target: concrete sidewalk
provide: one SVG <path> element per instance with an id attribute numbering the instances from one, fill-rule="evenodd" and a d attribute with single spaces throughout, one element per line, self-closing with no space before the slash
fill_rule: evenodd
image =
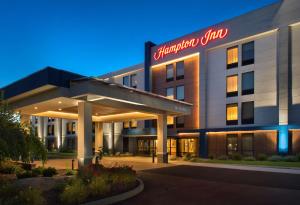
<path id="1" fill-rule="evenodd" d="M 216 168 L 229 169 L 242 170 L 247 171 L 251 171 L 270 172 L 276 173 L 295 174 L 300 174 L 300 169 L 298 168 L 288 168 L 274 167 L 247 165 L 237 165 L 221 164 L 196 162 L 178 161 L 171 161 L 170 164 L 179 165 L 197 166 L 204 167 Z"/>

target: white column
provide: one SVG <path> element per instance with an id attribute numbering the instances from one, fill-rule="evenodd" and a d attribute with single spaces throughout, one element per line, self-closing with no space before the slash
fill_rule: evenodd
<path id="1" fill-rule="evenodd" d="M 96 122 L 95 125 L 95 152 L 99 152 L 98 151 L 100 147 L 103 149 L 103 123 L 101 122 Z"/>
<path id="2" fill-rule="evenodd" d="M 67 130 L 66 124 L 67 126 L 67 121 L 64 119 L 62 119 L 62 138 L 60 139 L 62 139 L 61 143 L 61 147 L 64 147 L 65 146 L 64 142 L 65 144 L 66 138 L 65 140 L 66 136 Z"/>
<path id="3" fill-rule="evenodd" d="M 157 162 L 160 163 L 168 163 L 167 146 L 167 115 L 163 114 L 164 115 L 158 115 L 157 122 Z"/>
<path id="4" fill-rule="evenodd" d="M 92 104 L 88 102 L 79 102 L 78 105 L 78 142 L 77 147 L 78 153 L 77 158 L 78 156 L 78 165 L 79 167 L 84 165 L 91 164 L 93 155 L 92 150 Z"/>
<path id="5" fill-rule="evenodd" d="M 47 143 L 48 131 L 48 117 L 43 117 L 43 122 L 44 120 L 43 125 L 44 123 L 43 131 L 43 135 L 44 143 L 47 147 Z"/>
<path id="6" fill-rule="evenodd" d="M 37 130 L 38 128 L 38 134 L 37 132 L 38 136 L 43 143 L 44 141 L 44 119 L 45 118 L 41 117 L 36 118 L 38 119 L 38 125 L 36 126 L 38 126 Z"/>
<path id="7" fill-rule="evenodd" d="M 61 149 L 62 141 L 62 119 L 60 118 L 56 118 L 55 121 L 55 131 L 56 143 L 57 143 L 56 145 L 58 150 Z"/>

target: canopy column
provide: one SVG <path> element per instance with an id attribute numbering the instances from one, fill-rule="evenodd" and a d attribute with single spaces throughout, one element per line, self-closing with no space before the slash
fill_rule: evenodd
<path id="1" fill-rule="evenodd" d="M 160 163 L 168 163 L 167 144 L 167 115 L 165 114 L 160 114 L 162 115 L 158 115 L 157 122 L 157 162 Z"/>
<path id="2" fill-rule="evenodd" d="M 78 167 L 81 167 L 92 163 L 93 154 L 92 151 L 92 104 L 88 102 L 79 102 L 78 105 L 78 144 L 77 149 L 78 153 L 77 158 L 78 156 Z"/>
<path id="3" fill-rule="evenodd" d="M 95 125 L 95 152 L 97 153 L 99 152 L 99 148 L 102 148 L 103 150 L 103 123 L 101 122 L 96 122 Z"/>

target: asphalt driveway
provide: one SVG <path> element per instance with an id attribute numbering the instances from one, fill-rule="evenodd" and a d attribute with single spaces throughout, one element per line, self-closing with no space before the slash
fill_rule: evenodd
<path id="1" fill-rule="evenodd" d="M 300 175 L 276 173 L 253 171 L 248 171 L 228 169 L 193 166 L 180 165 L 175 166 L 143 170 L 138 172 L 139 177 L 145 182 L 145 190 L 139 195 L 133 198 L 118 204 L 123 205 L 143 205 L 196 204 L 227 204 L 231 205 L 238 204 L 261 204 L 265 205 L 270 204 L 300 204 Z"/>

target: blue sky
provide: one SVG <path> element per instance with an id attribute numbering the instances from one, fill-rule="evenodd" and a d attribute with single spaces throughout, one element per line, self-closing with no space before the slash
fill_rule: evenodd
<path id="1" fill-rule="evenodd" d="M 275 0 L 216 0 L 212 1 L 202 0 L 34 0 L 0 0 L 0 87 L 26 76 L 47 66 L 51 66 L 75 72 L 89 76 L 95 76 L 142 62 L 144 55 L 144 42 L 150 40 L 158 44 L 222 21 L 277 1 Z"/>

